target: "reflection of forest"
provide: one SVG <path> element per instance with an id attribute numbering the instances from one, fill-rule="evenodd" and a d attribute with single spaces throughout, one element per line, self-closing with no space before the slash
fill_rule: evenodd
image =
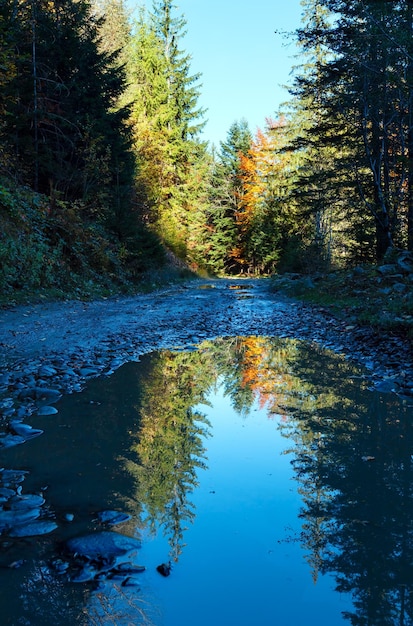
<path id="1" fill-rule="evenodd" d="M 139 464 L 128 462 L 128 468 L 137 477 L 138 491 L 135 499 L 144 506 L 151 528 L 160 525 L 169 539 L 171 559 L 177 560 L 182 550 L 185 525 L 193 520 L 195 513 L 189 497 L 197 485 L 197 470 L 206 466 L 204 438 L 208 436 L 209 425 L 205 417 L 195 407 L 207 402 L 207 397 L 219 382 L 223 384 L 237 412 L 247 415 L 257 397 L 261 406 L 267 404 L 270 412 L 277 412 L 288 402 L 288 398 L 294 389 L 294 379 L 288 372 L 288 362 L 294 360 L 296 343 L 258 337 L 242 337 L 202 343 L 198 351 L 184 352 L 164 351 L 153 357 L 149 375 L 142 384 L 140 405 L 137 409 L 141 417 L 137 443 L 135 449 L 139 457 Z"/>
<path id="2" fill-rule="evenodd" d="M 177 561 L 184 545 L 185 525 L 194 519 L 195 513 L 190 497 L 197 484 L 197 471 L 206 466 L 204 442 L 210 427 L 205 417 L 197 410 L 218 384 L 223 386 L 236 411 L 246 417 L 256 400 L 270 418 L 277 416 L 281 431 L 294 442 L 294 466 L 303 503 L 301 515 L 304 521 L 300 538 L 314 577 L 329 571 L 335 574 L 338 591 L 352 592 L 355 612 L 345 615 L 353 625 L 378 625 L 413 624 L 412 589 L 412 521 L 413 517 L 411 477 L 412 430 L 410 425 L 413 412 L 395 397 L 370 392 L 364 387 L 358 371 L 342 358 L 297 341 L 257 337 L 240 337 L 203 343 L 196 352 L 161 352 L 152 359 L 150 375 L 143 383 L 139 411 L 141 419 L 135 450 L 140 458 L 137 464 L 129 463 L 129 469 L 136 476 L 138 486 L 137 501 L 143 505 L 151 525 L 162 527 L 169 540 L 171 558 Z"/>

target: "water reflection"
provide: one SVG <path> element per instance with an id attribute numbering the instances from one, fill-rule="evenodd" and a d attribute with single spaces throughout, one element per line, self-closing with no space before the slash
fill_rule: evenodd
<path id="1" fill-rule="evenodd" d="M 138 499 L 145 504 L 151 521 L 161 525 L 170 538 L 171 557 L 177 560 L 182 550 L 185 524 L 195 516 L 189 498 L 197 482 L 197 468 L 205 466 L 206 461 L 203 443 L 208 424 L 201 414 L 192 410 L 221 380 L 234 409 L 246 417 L 255 401 L 272 417 L 276 417 L 278 426 L 294 446 L 289 448 L 302 502 L 300 517 L 303 521 L 299 536 L 291 538 L 301 543 L 314 580 L 329 572 L 335 575 L 338 591 L 353 594 L 354 610 L 345 612 L 345 618 L 352 624 L 390 625 L 411 623 L 412 557 L 412 409 L 395 396 L 373 393 L 366 388 L 361 375 L 344 360 L 303 343 L 256 337 L 248 337 L 202 344 L 199 352 L 185 353 L 166 352 L 158 357 L 155 378 L 144 385 L 141 431 L 136 449 L 140 458 Z"/>
<path id="2" fill-rule="evenodd" d="M 2 537 L 2 566 L 25 555 L 26 565 L 16 570 L 0 569 L 0 611 L 6 624 L 141 624 L 150 615 L 157 626 L 164 622 L 146 608 L 147 579 L 162 594 L 156 574 L 143 575 L 142 591 L 130 592 L 107 580 L 100 588 L 75 586 L 55 573 L 51 564 L 62 542 L 71 536 L 97 530 L 95 511 L 110 508 L 125 510 L 134 517 L 118 531 L 131 535 L 162 532 L 167 538 L 169 554 L 162 555 L 176 564 L 169 589 L 176 585 L 188 590 L 195 571 L 201 590 L 214 579 L 213 593 L 219 598 L 219 580 L 245 603 L 236 609 L 226 596 L 228 607 L 219 609 L 224 623 L 250 624 L 247 603 L 253 610 L 254 598 L 246 599 L 231 568 L 229 538 L 219 543 L 224 524 L 241 533 L 243 516 L 251 509 L 242 550 L 248 557 L 249 591 L 261 600 L 259 623 L 274 623 L 272 597 L 277 598 L 278 624 L 322 624 L 320 613 L 307 611 L 312 597 L 306 597 L 298 614 L 293 601 L 303 574 L 300 562 L 304 554 L 307 575 L 323 591 L 323 580 L 333 577 L 337 591 L 353 601 L 333 604 L 326 624 L 388 626 L 413 623 L 412 525 L 413 515 L 412 495 L 413 409 L 395 396 L 369 391 L 361 373 L 342 358 L 303 342 L 259 337 L 236 337 L 203 342 L 195 351 L 172 350 L 145 356 L 140 364 L 128 364 L 109 378 L 91 381 L 83 393 L 62 399 L 57 417 L 38 418 L 45 435 L 27 444 L 4 452 L 3 465 L 30 469 L 26 490 L 34 492 L 47 484 L 47 502 L 59 523 L 58 531 L 39 540 L 12 541 Z M 220 524 L 212 549 L 220 571 L 206 570 L 203 551 L 191 556 L 194 547 L 202 546 L 214 523 Z M 234 427 L 225 421 L 230 408 L 238 418 L 237 427 L 245 438 L 236 440 Z M 261 562 L 256 554 L 260 541 L 274 544 Z M 291 462 L 298 495 L 285 487 Z M 225 484 L 229 501 L 219 501 L 218 484 Z M 67 512 L 76 514 L 72 525 L 61 522 Z M 285 562 L 284 545 L 288 546 L 290 562 Z M 282 570 L 291 568 L 289 583 Z M 332 603 L 328 590 L 321 600 Z M 272 443 L 280 433 L 283 445 Z M 180 616 L 179 626 L 191 623 Z M 213 487 L 205 476 L 213 476 Z"/>

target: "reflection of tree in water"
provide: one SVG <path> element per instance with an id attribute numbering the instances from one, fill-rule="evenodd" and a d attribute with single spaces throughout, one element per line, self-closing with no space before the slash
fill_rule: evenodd
<path id="1" fill-rule="evenodd" d="M 320 354 L 318 358 L 304 344 L 294 372 L 313 386 L 317 404 L 312 411 L 299 410 L 289 424 L 290 433 L 297 443 L 294 464 L 304 504 L 301 515 L 304 520 L 302 538 L 315 579 L 318 573 L 335 572 L 338 591 L 352 593 L 355 611 L 344 614 L 353 626 L 391 626 L 412 624 L 413 560 L 413 494 L 411 454 L 413 450 L 412 411 L 390 395 L 384 396 L 361 389 L 358 381 L 351 378 L 351 370 L 345 362 Z"/>
<path id="2" fill-rule="evenodd" d="M 336 578 L 338 591 L 352 593 L 355 610 L 345 616 L 355 626 L 391 626 L 413 624 L 412 589 L 412 469 L 410 456 L 413 451 L 412 411 L 400 404 L 397 398 L 370 392 L 360 385 L 359 372 L 343 359 L 301 342 L 255 337 L 240 337 L 203 343 L 198 351 L 183 353 L 164 352 L 158 355 L 149 379 L 144 381 L 141 408 L 141 425 L 137 447 L 140 463 L 134 470 L 139 478 L 139 498 L 153 524 L 160 524 L 169 537 L 172 558 L 177 559 L 182 549 L 185 525 L 192 521 L 195 513 L 189 497 L 197 485 L 197 470 L 206 466 L 204 440 L 208 427 L 205 417 L 196 410 L 218 384 L 222 384 L 236 411 L 246 417 L 255 402 L 266 407 L 269 416 L 281 416 L 280 427 L 295 443 L 293 462 L 303 503 L 301 540 L 315 581 L 320 574 L 332 572 Z"/>
<path id="3" fill-rule="evenodd" d="M 143 383 L 139 410 L 140 418 L 140 428 L 135 448 L 139 458 L 139 463 L 128 462 L 129 470 L 136 475 L 138 486 L 137 501 L 144 505 L 152 530 L 159 524 L 169 539 L 171 558 L 177 561 L 184 545 L 184 532 L 187 524 L 194 520 L 194 508 L 189 498 L 198 483 L 197 471 L 205 466 L 205 450 L 203 441 L 208 434 L 208 423 L 204 415 L 194 408 L 205 402 L 208 394 L 217 384 L 218 380 L 223 382 L 226 395 L 230 396 L 235 410 L 246 415 L 259 395 L 261 404 L 269 400 L 269 387 L 274 387 L 274 376 L 280 377 L 285 364 L 284 354 L 295 350 L 290 342 L 289 348 L 285 342 L 252 337 L 248 338 L 225 339 L 203 343 L 198 351 L 188 352 L 160 352 L 151 362 L 150 375 Z M 285 399 L 286 387 L 278 395 L 273 393 L 271 406 L 275 407 L 274 397 Z"/>
<path id="4" fill-rule="evenodd" d="M 197 367 L 198 356 L 194 353 L 183 353 L 163 352 L 157 358 L 152 368 L 150 380 L 144 381 L 140 408 L 141 422 L 138 442 L 136 448 L 139 458 L 139 465 L 134 466 L 134 470 L 137 475 L 139 488 L 137 498 L 144 504 L 149 521 L 154 529 L 156 523 L 160 524 L 169 538 L 171 559 L 177 560 L 182 550 L 185 524 L 193 520 L 194 512 L 189 496 L 197 485 L 197 469 L 205 467 L 203 439 L 207 434 L 208 423 L 203 415 L 192 408 L 201 401 L 203 392 L 209 385 L 202 367 Z"/>

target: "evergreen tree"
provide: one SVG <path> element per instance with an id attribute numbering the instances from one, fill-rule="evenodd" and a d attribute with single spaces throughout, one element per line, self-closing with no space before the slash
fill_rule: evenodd
<path id="1" fill-rule="evenodd" d="M 139 170 L 140 185 L 146 189 L 148 197 L 147 212 L 148 219 L 166 244 L 181 257 L 185 258 L 188 253 L 187 243 L 192 213 L 196 207 L 197 192 L 194 186 L 198 164 L 204 159 L 206 146 L 197 138 L 203 125 L 199 120 L 204 113 L 196 107 L 199 94 L 198 75 L 192 76 L 190 72 L 190 56 L 182 52 L 179 45 L 185 23 L 184 19 L 173 17 L 174 5 L 170 2 L 155 2 L 149 21 L 142 11 L 132 43 L 132 54 L 130 94 L 133 102 L 132 115 L 135 148 Z"/>
<path id="2" fill-rule="evenodd" d="M 359 241 L 370 247 L 371 227 L 374 223 L 375 252 L 378 259 L 382 259 L 387 249 L 395 244 L 404 246 L 408 239 L 409 193 L 406 183 L 410 176 L 409 143 L 411 135 L 409 117 L 410 80 L 409 76 L 411 40 L 409 21 L 410 3 L 402 0 L 398 2 L 344 2 L 340 0 L 312 1 L 304 3 L 316 14 L 322 16 L 330 12 L 334 19 L 321 21 L 310 20 L 299 33 L 305 49 L 314 54 L 314 64 L 310 73 L 298 79 L 296 87 L 311 120 L 310 143 L 328 157 L 321 163 L 331 161 L 324 173 L 326 182 L 350 209 L 346 214 L 348 232 L 353 231 Z M 321 56 L 316 54 L 320 41 L 326 52 Z M 328 200 L 327 187 L 319 200 Z M 311 99 L 311 90 L 320 96 L 316 100 Z"/>
<path id="3" fill-rule="evenodd" d="M 127 112 L 113 108 L 124 87 L 124 76 L 114 64 L 114 57 L 98 52 L 98 23 L 91 14 L 89 4 L 84 0 L 74 3 L 68 0 L 52 3 L 41 0 L 32 0 L 28 3 L 16 4 L 13 11 L 8 11 L 10 3 L 1 3 L 2 17 L 11 32 L 18 34 L 19 40 L 14 49 L 14 59 L 17 71 L 7 87 L 9 98 L 3 132 L 13 146 L 15 157 L 21 167 L 22 181 L 30 184 L 35 189 L 60 199 L 81 200 L 96 215 L 106 216 L 115 199 L 119 200 L 119 188 L 130 185 L 133 172 L 133 163 L 129 150 L 125 122 Z"/>
<path id="4" fill-rule="evenodd" d="M 228 273 L 237 273 L 240 269 L 239 259 L 233 253 L 237 245 L 238 230 L 237 225 L 237 215 L 242 199 L 243 191 L 241 157 L 247 155 L 252 143 L 252 134 L 245 118 L 233 123 L 229 129 L 225 141 L 220 143 L 220 151 L 212 175 L 212 182 L 210 196 L 210 213 L 208 221 L 211 231 L 210 239 L 211 247 L 210 259 L 218 271 Z"/>

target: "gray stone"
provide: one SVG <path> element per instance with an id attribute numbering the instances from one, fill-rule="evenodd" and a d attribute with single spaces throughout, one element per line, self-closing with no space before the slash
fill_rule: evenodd
<path id="1" fill-rule="evenodd" d="M 81 368 L 80 371 L 81 376 L 87 377 L 92 376 L 96 376 L 99 372 L 100 370 L 95 368 L 85 367 L 83 368 Z"/>
<path id="2" fill-rule="evenodd" d="M 109 531 L 104 531 L 70 539 L 66 545 L 69 551 L 74 554 L 93 560 L 102 558 L 111 560 L 119 556 L 125 555 L 140 548 L 141 544 L 138 539 Z"/>
<path id="3" fill-rule="evenodd" d="M 38 375 L 41 377 L 51 377 L 56 375 L 58 371 L 54 368 L 50 366 L 42 366 L 38 371 Z"/>
<path id="4" fill-rule="evenodd" d="M 36 519 L 40 516 L 40 508 L 31 508 L 33 509 L 17 510 L 0 510 L 0 530 L 8 530 L 17 526 Z"/>
<path id="5" fill-rule="evenodd" d="M 26 439 L 23 437 L 18 435 L 8 434 L 9 435 L 0 436 L 0 447 L 3 448 L 8 448 L 13 447 L 17 445 L 20 445 L 26 442 Z"/>
<path id="6" fill-rule="evenodd" d="M 11 497 L 8 502 L 8 507 L 12 510 L 16 511 L 20 511 L 37 508 L 41 507 L 45 502 L 45 499 L 41 496 L 37 494 L 27 494 L 23 495 L 16 495 Z"/>
<path id="7" fill-rule="evenodd" d="M 377 271 L 382 275 L 389 275 L 397 273 L 398 269 L 396 265 L 394 264 L 385 264 L 377 268 Z"/>
<path id="8" fill-rule="evenodd" d="M 392 285 L 392 291 L 395 293 L 401 294 L 406 292 L 408 288 L 406 284 L 397 282 Z"/>
<path id="9" fill-rule="evenodd" d="M 39 520 L 41 521 L 36 521 L 14 527 L 9 531 L 8 535 L 11 537 L 26 537 L 42 535 L 48 534 L 54 531 L 58 526 L 54 521 L 46 520 Z"/>
<path id="10" fill-rule="evenodd" d="M 55 407 L 47 405 L 42 405 L 37 411 L 38 416 L 43 416 L 54 415 L 58 413 L 58 411 Z"/>
<path id="11" fill-rule="evenodd" d="M 97 517 L 100 522 L 111 526 L 120 524 L 130 520 L 131 519 L 131 515 L 122 512 L 111 510 L 105 510 L 97 513 Z"/>
<path id="12" fill-rule="evenodd" d="M 9 426 L 11 431 L 16 435 L 23 437 L 27 440 L 38 436 L 44 433 L 41 429 L 36 429 L 27 424 L 25 424 L 19 421 L 14 420 L 11 421 Z"/>

